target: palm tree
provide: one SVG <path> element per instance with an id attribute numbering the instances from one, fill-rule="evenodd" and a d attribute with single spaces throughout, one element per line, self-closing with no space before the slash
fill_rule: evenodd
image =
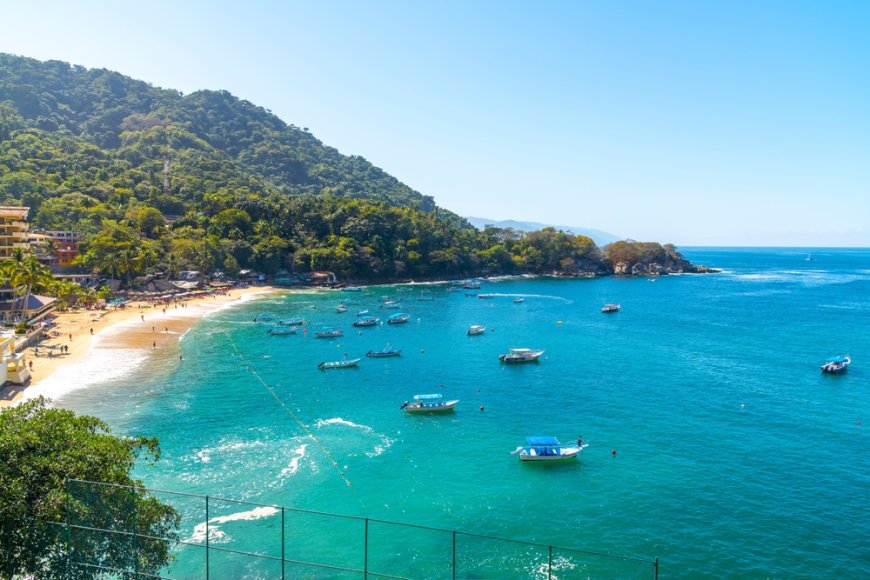
<path id="1" fill-rule="evenodd" d="M 47 288 L 53 279 L 49 268 L 42 264 L 33 256 L 28 256 L 19 262 L 14 255 L 12 260 L 8 260 L 3 263 L 4 277 L 8 277 L 9 285 L 13 288 L 15 296 L 20 298 L 14 298 L 12 309 L 13 318 L 22 318 L 26 316 L 28 303 L 33 291 Z"/>

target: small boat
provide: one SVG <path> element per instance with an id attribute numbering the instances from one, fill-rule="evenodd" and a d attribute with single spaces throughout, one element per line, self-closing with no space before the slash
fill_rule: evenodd
<path id="1" fill-rule="evenodd" d="M 459 400 L 451 400 L 447 401 L 443 400 L 443 395 L 439 394 L 423 394 L 413 396 L 413 402 L 406 401 L 400 408 L 410 413 L 429 413 L 448 412 L 453 410 Z"/>
<path id="2" fill-rule="evenodd" d="M 479 335 L 484 333 L 486 329 L 486 325 L 471 325 L 467 331 L 467 336 Z"/>
<path id="3" fill-rule="evenodd" d="M 521 298 L 516 298 L 511 301 L 515 304 L 523 303 L 524 302 L 524 298 L 523 298 L 519 297 Z"/>
<path id="4" fill-rule="evenodd" d="M 494 298 L 494 294 L 488 293 L 481 293 L 476 296 L 480 299 L 490 299 Z"/>
<path id="5" fill-rule="evenodd" d="M 355 359 L 348 359 L 337 361 L 325 361 L 318 364 L 318 368 L 321 370 L 344 368 L 356 367 L 360 361 L 360 357 Z"/>
<path id="6" fill-rule="evenodd" d="M 276 318 L 274 314 L 268 313 L 259 313 L 254 317 L 253 322 L 273 322 Z"/>
<path id="7" fill-rule="evenodd" d="M 387 324 L 400 324 L 409 322 L 410 317 L 408 314 L 399 312 L 389 316 L 387 320 Z"/>
<path id="8" fill-rule="evenodd" d="M 339 337 L 343 336 L 343 331 L 339 328 L 324 328 L 315 332 L 315 338 L 332 338 Z"/>
<path id="9" fill-rule="evenodd" d="M 401 308 L 401 303 L 395 300 L 389 300 L 384 302 L 381 306 L 382 309 L 397 309 Z"/>
<path id="10" fill-rule="evenodd" d="M 368 309 L 364 309 L 357 312 L 356 316 L 359 317 L 361 317 L 369 315 L 369 311 Z"/>
<path id="11" fill-rule="evenodd" d="M 347 311 L 347 307 L 343 304 L 339 304 L 336 308 L 336 312 L 341 313 L 343 313 Z"/>
<path id="12" fill-rule="evenodd" d="M 556 437 L 546 436 L 530 436 L 526 438 L 528 446 L 523 447 L 519 447 L 511 454 L 518 454 L 521 461 L 552 461 L 569 460 L 577 457 L 588 445 L 583 443 L 577 446 L 562 446 Z"/>
<path id="13" fill-rule="evenodd" d="M 389 345 L 382 350 L 376 351 L 368 351 L 366 354 L 367 357 L 372 358 L 383 358 L 399 356 L 401 355 L 402 349 L 393 349 Z"/>
<path id="14" fill-rule="evenodd" d="M 306 324 L 304 318 L 292 318 L 294 319 L 282 320 L 278 320 L 278 325 L 287 326 L 298 326 Z"/>
<path id="15" fill-rule="evenodd" d="M 544 350 L 534 350 L 526 348 L 511 348 L 509 353 L 500 355 L 499 360 L 507 364 L 511 364 L 531 362 L 536 362 L 544 352 Z"/>
<path id="16" fill-rule="evenodd" d="M 479 281 L 469 280 L 464 282 L 463 287 L 465 289 L 480 289 L 481 285 Z"/>
<path id="17" fill-rule="evenodd" d="M 418 298 L 418 301 L 433 301 L 436 299 L 435 298 L 431 291 L 421 291 L 421 292 Z"/>
<path id="18" fill-rule="evenodd" d="M 283 326 L 278 325 L 266 331 L 268 335 L 276 336 L 287 335 L 295 334 L 297 331 L 297 327 Z"/>
<path id="19" fill-rule="evenodd" d="M 341 289 L 341 290 L 345 292 L 359 292 L 363 290 L 363 287 L 359 286 L 347 286 Z"/>
<path id="20" fill-rule="evenodd" d="M 849 355 L 842 355 L 829 358 L 821 367 L 821 371 L 824 373 L 836 374 L 845 372 L 851 363 L 851 359 Z"/>
<path id="21" fill-rule="evenodd" d="M 813 258 L 811 253 L 808 253 L 807 258 L 806 256 L 805 261 L 814 261 L 814 258 Z"/>
<path id="22" fill-rule="evenodd" d="M 613 304 L 606 304 L 602 307 L 601 312 L 604 313 L 611 313 L 618 312 L 621 308 L 619 304 L 615 304 L 611 303 Z"/>
<path id="23" fill-rule="evenodd" d="M 374 317 L 363 317 L 354 321 L 352 324 L 353 327 L 366 327 L 375 326 L 379 323 L 379 319 Z"/>

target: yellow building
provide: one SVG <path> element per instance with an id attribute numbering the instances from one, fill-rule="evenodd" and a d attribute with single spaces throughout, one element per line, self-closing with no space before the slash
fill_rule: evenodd
<path id="1" fill-rule="evenodd" d="M 29 207 L 7 206 L 0 206 L 0 261 L 11 259 L 17 250 L 23 250 L 28 253 L 32 252 L 28 236 L 28 225 L 27 218 L 29 211 Z M 31 296 L 26 305 L 19 305 L 17 316 L 13 309 L 14 288 L 2 287 L 0 291 L 0 321 L 9 324 L 22 320 L 27 321 L 46 314 L 52 309 L 56 299 L 42 296 Z"/>

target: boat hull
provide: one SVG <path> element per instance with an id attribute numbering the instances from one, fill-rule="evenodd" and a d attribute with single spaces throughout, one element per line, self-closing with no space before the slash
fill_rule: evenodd
<path id="1" fill-rule="evenodd" d="M 537 450 L 523 448 L 519 455 L 522 462 L 541 462 L 564 461 L 575 459 L 579 455 L 581 450 L 575 447 L 567 447 L 559 449 L 559 454 L 545 455 L 537 454 Z"/>
<path id="2" fill-rule="evenodd" d="M 358 359 L 354 359 L 343 361 L 326 361 L 319 363 L 318 368 L 321 370 L 335 369 L 346 368 L 352 368 L 357 366 L 361 359 L 357 358 Z"/>
<path id="3" fill-rule="evenodd" d="M 422 405 L 414 404 L 410 405 L 405 408 L 406 412 L 410 414 L 415 414 L 438 413 L 452 412 L 459 401 L 457 400 L 451 400 L 438 405 Z"/>
<path id="4" fill-rule="evenodd" d="M 365 354 L 369 358 L 381 358 L 396 357 L 401 355 L 401 350 L 394 351 L 370 351 Z"/>

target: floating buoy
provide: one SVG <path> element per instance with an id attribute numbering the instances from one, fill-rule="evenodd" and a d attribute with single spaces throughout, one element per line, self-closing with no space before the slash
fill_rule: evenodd
<path id="1" fill-rule="evenodd" d="M 482 404 L 480 407 L 480 411 L 484 411 L 484 407 Z"/>

